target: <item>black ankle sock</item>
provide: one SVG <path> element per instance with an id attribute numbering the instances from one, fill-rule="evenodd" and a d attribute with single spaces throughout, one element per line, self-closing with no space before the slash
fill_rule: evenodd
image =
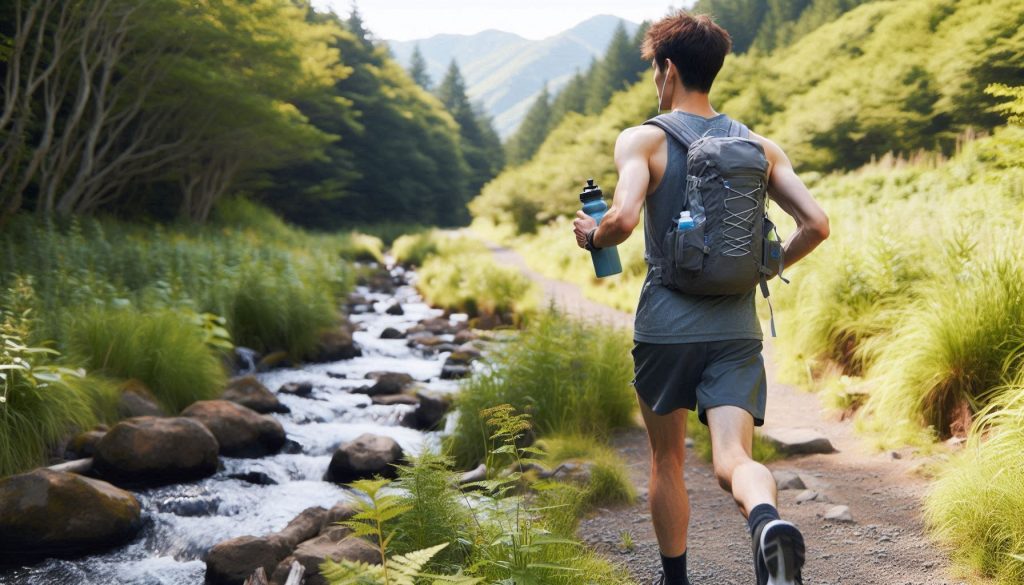
<path id="1" fill-rule="evenodd" d="M 665 576 L 665 585 L 690 585 L 687 575 L 686 558 L 686 550 L 680 556 L 674 557 L 670 557 L 660 554 Z"/>
<path id="2" fill-rule="evenodd" d="M 769 521 L 780 519 L 777 509 L 770 504 L 760 504 L 750 511 L 748 518 L 748 528 L 752 538 L 756 540 L 760 535 L 760 528 Z"/>

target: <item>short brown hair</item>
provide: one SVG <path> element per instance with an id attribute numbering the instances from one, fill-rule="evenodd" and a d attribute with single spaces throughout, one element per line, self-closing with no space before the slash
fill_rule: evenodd
<path id="1" fill-rule="evenodd" d="M 643 60 L 655 59 L 658 70 L 662 70 L 665 59 L 670 59 L 675 66 L 685 88 L 708 93 L 731 48 L 731 38 L 728 32 L 717 24 L 708 15 L 693 15 L 679 9 L 651 25 L 646 34 L 641 48 Z"/>

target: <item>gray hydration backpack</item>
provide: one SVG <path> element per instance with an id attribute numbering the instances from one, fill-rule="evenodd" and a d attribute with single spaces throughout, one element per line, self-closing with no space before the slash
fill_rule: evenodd
<path id="1" fill-rule="evenodd" d="M 767 217 L 767 186 L 769 165 L 762 145 L 749 137 L 749 130 L 742 124 L 730 119 L 728 130 L 713 129 L 700 136 L 676 115 L 662 114 L 644 122 L 659 127 L 687 149 L 687 177 L 685 191 L 680 198 L 678 211 L 689 210 L 695 227 L 679 232 L 675 220 L 662 238 L 661 255 L 652 257 L 652 262 L 660 267 L 660 284 L 670 289 L 697 295 L 732 295 L 746 293 L 759 285 L 765 298 L 769 296 L 767 280 L 777 274 L 782 281 L 783 251 L 775 226 Z M 773 317 L 770 328 L 775 337 Z"/>

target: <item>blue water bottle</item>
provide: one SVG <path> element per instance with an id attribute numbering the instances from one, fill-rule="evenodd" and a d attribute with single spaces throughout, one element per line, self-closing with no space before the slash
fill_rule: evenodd
<path id="1" fill-rule="evenodd" d="M 587 185 L 580 194 L 580 199 L 583 204 L 582 210 L 599 224 L 602 218 L 609 208 L 603 200 L 603 194 L 600 188 L 594 184 L 594 179 L 588 179 Z M 595 271 L 597 277 L 605 277 L 623 272 L 616 246 L 612 246 L 591 252 Z"/>

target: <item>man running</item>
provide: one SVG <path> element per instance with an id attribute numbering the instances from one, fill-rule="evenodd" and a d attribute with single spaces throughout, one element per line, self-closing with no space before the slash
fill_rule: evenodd
<path id="1" fill-rule="evenodd" d="M 635 388 L 653 451 L 648 497 L 663 566 L 658 585 L 688 585 L 686 562 L 689 503 L 683 475 L 687 410 L 695 410 L 710 430 L 714 470 L 722 488 L 730 492 L 749 523 L 758 585 L 802 585 L 801 568 L 804 561 L 804 538 L 794 525 L 778 518 L 776 484 L 768 468 L 750 458 L 754 427 L 763 425 L 767 388 L 762 355 L 762 333 L 755 309 L 755 292 L 724 296 L 692 296 L 660 286 L 656 266 L 649 265 L 635 315 L 634 342 Z M 624 243 L 639 223 L 643 207 L 646 258 L 659 255 L 660 237 L 673 224 L 686 183 L 686 147 L 650 124 L 625 129 L 617 139 L 614 155 L 619 177 L 611 207 L 597 229 L 593 219 L 579 211 L 573 227 L 578 245 L 589 250 Z M 731 46 L 730 35 L 709 18 L 676 11 L 649 27 L 642 47 L 643 57 L 652 61 L 659 111 L 667 108 L 700 136 L 713 129 L 728 130 L 731 119 L 712 108 L 708 94 Z M 797 229 L 783 244 L 787 267 L 804 257 L 829 235 L 829 220 L 796 173 L 785 153 L 773 142 L 752 132 L 749 136 L 761 143 L 769 164 L 768 195 L 796 221 Z"/>

